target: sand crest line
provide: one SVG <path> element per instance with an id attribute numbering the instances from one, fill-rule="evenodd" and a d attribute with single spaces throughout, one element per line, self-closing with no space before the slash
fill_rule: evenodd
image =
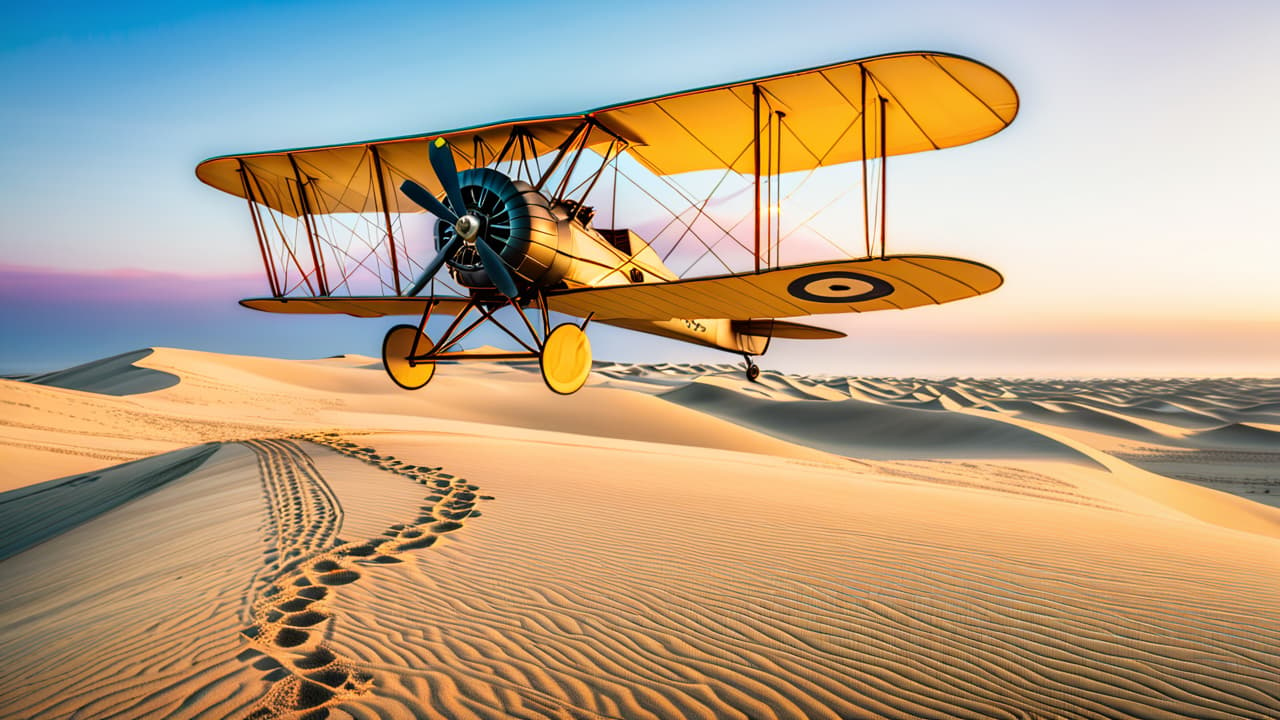
<path id="1" fill-rule="evenodd" d="M 336 433 L 327 432 L 241 442 L 256 454 L 269 513 L 262 529 L 265 544 L 264 563 L 252 581 L 244 614 L 248 627 L 242 632 L 251 646 L 237 657 L 264 672 L 272 685 L 249 718 L 262 718 L 296 714 L 306 718 L 327 716 L 326 708 L 369 691 L 374 677 L 352 661 L 337 655 L 326 643 L 334 617 L 329 604 L 335 588 L 360 580 L 360 565 L 401 563 L 401 553 L 433 546 L 444 534 L 460 529 L 469 518 L 480 516 L 476 503 L 493 498 L 476 494 L 480 488 L 437 467 L 414 466 L 350 441 Z M 342 505 L 298 440 L 315 443 L 431 488 L 413 520 L 391 525 L 380 537 L 343 543 L 339 537 L 343 519 Z"/>

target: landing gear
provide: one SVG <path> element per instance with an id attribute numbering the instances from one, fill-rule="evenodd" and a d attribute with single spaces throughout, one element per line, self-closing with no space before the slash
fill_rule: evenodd
<path id="1" fill-rule="evenodd" d="M 541 374 L 547 387 L 558 394 L 567 395 L 574 393 L 582 387 L 590 373 L 592 360 L 590 343 L 583 329 L 573 323 L 566 323 L 555 327 L 546 338 L 541 350 L 540 359 Z"/>
<path id="2" fill-rule="evenodd" d="M 591 347 L 585 331 L 593 315 L 588 315 L 581 326 L 571 323 L 562 324 L 547 332 L 550 326 L 544 298 L 539 297 L 537 303 L 542 322 L 536 327 L 518 301 L 503 303 L 471 298 L 460 308 L 454 307 L 455 316 L 446 330 L 434 341 L 421 329 L 426 327 L 437 300 L 428 301 L 419 325 L 397 325 L 388 332 L 383 342 L 382 359 L 384 368 L 395 384 L 403 389 L 416 390 L 426 385 L 433 376 L 437 363 L 481 360 L 494 361 L 538 361 L 543 379 L 548 388 L 561 395 L 573 394 L 585 384 L 592 367 Z M 454 350 L 460 341 L 485 322 L 504 332 L 519 344 L 523 350 L 477 351 Z M 524 338 L 493 315 L 506 305 L 514 309 L 528 332 L 528 338 Z M 464 326 L 464 319 L 475 310 L 480 316 Z"/>
<path id="3" fill-rule="evenodd" d="M 760 373 L 760 367 L 754 363 L 749 356 L 744 356 L 747 364 L 745 373 L 748 380 L 752 382 L 758 382 L 758 378 Z"/>
<path id="4" fill-rule="evenodd" d="M 393 327 L 385 336 L 382 348 L 382 358 L 384 369 L 396 385 L 407 390 L 420 389 L 428 383 L 434 374 L 435 362 L 413 362 L 408 359 L 413 356 L 425 354 L 433 345 L 429 336 L 420 332 L 417 326 L 403 324 Z"/>

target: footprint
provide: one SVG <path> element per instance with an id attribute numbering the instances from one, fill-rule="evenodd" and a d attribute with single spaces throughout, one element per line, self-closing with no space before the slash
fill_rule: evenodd
<path id="1" fill-rule="evenodd" d="M 307 709 L 316 707 L 325 703 L 334 697 L 333 689 L 311 681 L 303 680 L 298 689 L 295 707 L 299 709 Z"/>
<path id="2" fill-rule="evenodd" d="M 334 662 L 336 657 L 328 648 L 321 646 L 305 654 L 293 662 L 294 666 L 301 669 L 312 669 L 324 667 Z"/>
<path id="3" fill-rule="evenodd" d="M 347 548 L 341 552 L 345 555 L 355 557 L 366 557 L 376 554 L 377 551 L 375 542 L 369 542 Z"/>
<path id="4" fill-rule="evenodd" d="M 345 670 L 337 668 L 329 668 L 308 673 L 304 676 L 310 680 L 334 688 L 338 688 L 343 686 L 347 682 L 350 677 L 350 673 Z"/>
<path id="5" fill-rule="evenodd" d="M 337 570 L 323 574 L 318 579 L 322 584 L 330 586 L 336 586 L 349 584 L 359 579 L 360 575 L 354 570 Z"/>
<path id="6" fill-rule="evenodd" d="M 424 486 L 427 494 L 414 522 L 391 524 L 382 537 L 348 543 L 339 537 L 341 517 L 322 516 L 319 521 L 299 504 L 295 469 L 303 464 L 273 466 L 281 492 L 268 493 L 274 500 L 274 544 L 262 556 L 274 577 L 267 577 L 252 610 L 257 624 L 243 633 L 261 647 L 288 648 L 254 659 L 254 669 L 265 673 L 272 686 L 251 717 L 273 717 L 282 713 L 307 720 L 331 717 L 330 706 L 367 691 L 374 678 L 320 644 L 333 616 L 321 601 L 331 596 L 330 587 L 352 584 L 362 577 L 353 564 L 395 564 L 404 562 L 396 553 L 430 547 L 437 543 L 440 535 L 463 527 L 461 520 L 478 515 L 474 503 L 493 497 L 476 495 L 478 487 L 437 467 L 414 465 L 374 449 L 344 440 L 337 432 L 299 434 L 293 438 L 311 441 Z M 260 447 L 262 456 L 288 449 L 281 440 L 251 441 Z"/>
<path id="7" fill-rule="evenodd" d="M 280 610 L 286 612 L 295 612 L 304 610 L 315 601 L 309 598 L 300 597 L 278 604 L 276 607 Z"/>
<path id="8" fill-rule="evenodd" d="M 274 642 L 277 646 L 284 647 L 296 647 L 306 642 L 310 636 L 308 632 L 301 630 L 286 627 L 279 630 L 276 635 Z"/>
<path id="9" fill-rule="evenodd" d="M 317 600 L 325 598 L 329 592 L 327 588 L 316 586 L 310 586 L 297 591 L 296 595 L 306 598 Z"/>
<path id="10" fill-rule="evenodd" d="M 284 624 L 290 627 L 298 628 L 311 627 L 329 619 L 330 615 L 313 610 L 295 613 L 284 618 Z"/>
<path id="11" fill-rule="evenodd" d="M 437 539 L 437 535 L 424 535 L 424 536 L 401 543 L 396 547 L 396 551 L 404 551 L 429 547 L 435 543 Z"/>

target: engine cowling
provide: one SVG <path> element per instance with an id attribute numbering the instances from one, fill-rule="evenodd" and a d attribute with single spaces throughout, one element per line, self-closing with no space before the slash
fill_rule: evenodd
<path id="1" fill-rule="evenodd" d="M 529 288 L 552 286 L 562 281 L 572 262 L 571 249 L 573 234 L 564 221 L 554 213 L 548 199 L 528 183 L 513 179 L 491 168 L 476 168 L 460 172 L 459 180 L 468 213 L 480 219 L 482 225 L 475 242 L 487 242 L 509 268 L 522 293 Z M 461 285 L 475 289 L 490 289 L 495 285 L 484 269 L 478 252 L 473 245 L 460 244 L 447 262 L 452 275 Z M 436 247 L 443 248 L 457 232 L 452 224 L 441 220 L 436 223 Z"/>

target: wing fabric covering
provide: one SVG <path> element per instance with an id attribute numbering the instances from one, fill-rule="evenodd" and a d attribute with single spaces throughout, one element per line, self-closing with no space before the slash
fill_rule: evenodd
<path id="1" fill-rule="evenodd" d="M 821 67 L 760 79 L 681 93 L 595 110 L 591 116 L 633 143 L 628 152 L 656 175 L 729 168 L 744 174 L 755 171 L 752 151 L 755 92 L 761 95 L 762 126 L 772 119 L 787 151 L 774 160 L 774 172 L 804 171 L 863 159 L 864 133 L 868 157 L 879 157 L 880 98 L 885 98 L 886 155 L 901 155 L 961 145 L 993 135 L 1012 122 L 1018 111 L 1018 97 L 1012 85 L 998 72 L 974 60 L 940 53 L 902 53 Z"/>
<path id="2" fill-rule="evenodd" d="M 196 166 L 197 177 L 210 186 L 239 197 L 246 197 L 246 184 L 252 199 L 288 216 L 299 217 L 307 210 L 313 214 L 382 212 L 384 193 L 389 213 L 422 213 L 423 209 L 396 190 L 406 180 L 411 180 L 437 196 L 445 192 L 428 161 L 428 149 L 435 138 L 444 137 L 453 148 L 458 172 L 485 164 L 476 162 L 477 149 L 485 159 L 498 154 L 516 128 L 533 154 L 542 155 L 556 150 L 582 124 L 582 115 L 510 121 L 443 132 L 330 146 L 232 155 L 209 159 Z M 610 139 L 599 133 L 591 142 L 608 143 Z"/>
<path id="3" fill-rule="evenodd" d="M 763 134 L 766 118 L 786 149 L 775 161 L 773 172 L 793 172 L 861 160 L 864 132 L 868 156 L 879 155 L 880 99 L 884 98 L 885 154 L 900 155 L 970 143 L 999 131 L 1011 123 L 1018 111 L 1017 91 L 1000 73 L 974 60 L 937 52 L 908 52 L 851 61 L 604 107 L 576 114 L 508 121 L 447 131 L 321 147 L 231 155 L 205 160 L 195 170 L 201 181 L 232 195 L 249 198 L 286 215 L 381 212 L 401 213 L 422 212 L 394 190 L 409 179 L 437 195 L 443 191 L 428 163 L 427 147 L 441 136 L 454 148 L 459 171 L 487 163 L 517 136 L 533 156 L 553 152 L 590 121 L 585 144 L 600 153 L 618 137 L 628 142 L 626 153 L 660 176 L 714 168 L 753 173 L 754 105 L 757 91 L 760 96 Z"/>
<path id="4" fill-rule="evenodd" d="M 754 274 L 728 275 L 670 282 L 571 290 L 548 296 L 549 310 L 582 317 L 592 314 L 599 319 L 667 320 L 674 318 L 723 318 L 738 320 L 899 309 L 951 302 L 993 291 L 1003 283 L 1002 275 L 990 267 L 968 260 L 928 256 L 903 255 L 890 257 L 818 263 L 782 268 Z"/>
<path id="5" fill-rule="evenodd" d="M 455 315 L 463 310 L 469 301 L 465 298 L 453 297 L 372 297 L 309 297 L 287 298 L 253 298 L 241 300 L 240 304 L 247 308 L 266 312 L 286 314 L 342 314 L 364 318 L 405 315 L 421 315 L 429 303 L 436 303 L 433 312 L 445 315 Z"/>

